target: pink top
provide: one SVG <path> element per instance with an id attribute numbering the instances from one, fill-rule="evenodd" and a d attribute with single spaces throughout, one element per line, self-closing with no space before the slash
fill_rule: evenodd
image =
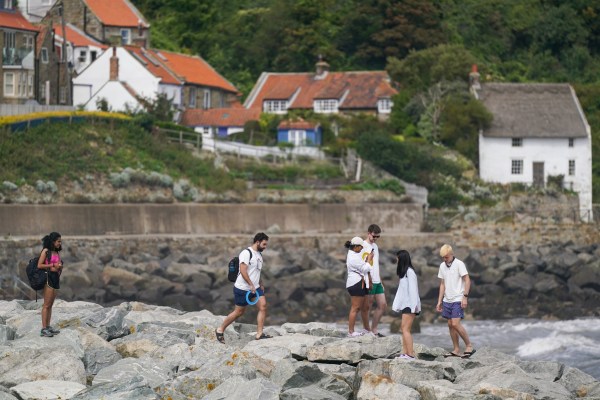
<path id="1" fill-rule="evenodd" d="M 59 254 L 55 252 L 54 254 L 53 252 L 49 260 L 46 261 L 46 265 L 47 264 L 57 263 L 57 264 L 61 263 L 60 255 Z M 60 273 L 62 271 L 59 271 L 59 275 Z"/>

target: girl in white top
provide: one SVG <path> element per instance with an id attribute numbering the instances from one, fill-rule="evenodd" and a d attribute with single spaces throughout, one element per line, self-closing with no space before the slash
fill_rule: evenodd
<path id="1" fill-rule="evenodd" d="M 371 284 L 370 273 L 373 254 L 369 254 L 366 260 L 362 260 L 361 253 L 363 241 L 360 237 L 354 237 L 352 240 L 345 243 L 345 247 L 348 248 L 347 261 L 346 260 L 348 274 L 346 283 L 346 287 L 351 297 L 351 306 L 349 314 L 348 337 L 353 337 L 360 336 L 364 333 L 354 331 L 356 316 L 363 307 L 363 303 L 367 297 L 368 291 Z"/>
<path id="2" fill-rule="evenodd" d="M 415 359 L 411 329 L 415 317 L 420 314 L 421 309 L 421 305 L 418 288 L 417 276 L 411 262 L 410 254 L 405 250 L 400 250 L 397 254 L 398 263 L 397 266 L 397 274 L 400 279 L 399 285 L 392 307 L 393 311 L 402 313 L 401 330 L 403 339 L 402 342 L 402 353 L 399 358 L 411 360 Z"/>

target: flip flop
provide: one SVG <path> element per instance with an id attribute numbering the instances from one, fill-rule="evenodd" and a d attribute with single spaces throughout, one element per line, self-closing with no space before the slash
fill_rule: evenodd
<path id="1" fill-rule="evenodd" d="M 215 329 L 216 338 L 220 343 L 225 344 L 224 335 L 224 333 L 220 333 L 216 330 Z"/>
<path id="2" fill-rule="evenodd" d="M 460 355 L 453 352 L 450 352 L 443 355 L 444 358 L 451 357 L 461 357 Z"/>
<path id="3" fill-rule="evenodd" d="M 465 351 L 462 357 L 460 358 L 466 359 L 471 357 L 476 351 L 474 348 L 473 350 L 469 352 L 470 351 Z"/>
<path id="4" fill-rule="evenodd" d="M 262 333 L 260 337 L 255 337 L 255 340 L 268 339 L 273 338 L 273 336 L 263 333 Z"/>

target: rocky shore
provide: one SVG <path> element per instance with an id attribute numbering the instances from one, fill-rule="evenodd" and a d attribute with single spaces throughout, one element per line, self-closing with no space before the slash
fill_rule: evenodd
<path id="1" fill-rule="evenodd" d="M 142 237 L 107 237 L 65 238 L 63 256 L 65 263 L 59 298 L 70 301 L 78 300 L 91 301 L 108 307 L 126 301 L 138 301 L 190 311 L 205 309 L 220 315 L 226 315 L 233 307 L 232 285 L 227 279 L 226 263 L 250 241 L 247 236 L 199 237 L 186 236 Z M 469 305 L 469 316 L 478 319 L 528 318 L 562 319 L 600 315 L 600 247 L 596 244 L 575 244 L 569 241 L 534 246 L 525 244 L 487 248 L 470 248 L 459 245 L 455 247 L 457 256 L 465 261 L 473 282 Z M 345 287 L 345 250 L 342 244 L 348 237 L 338 234 L 316 235 L 286 235 L 274 233 L 264 254 L 265 264 L 263 275 L 266 284 L 269 309 L 268 323 L 323 321 L 333 322 L 347 319 L 348 299 Z M 409 249 L 418 274 L 424 321 L 429 322 L 438 317 L 434 310 L 439 288 L 438 269 L 439 265 L 438 246 L 453 239 L 448 235 L 413 233 L 382 236 L 380 243 L 382 275 L 390 305 L 398 284 L 394 253 L 400 248 Z M 11 277 L 15 275 L 26 281 L 24 270 L 26 261 L 39 252 L 39 241 L 32 239 L 0 240 L 0 277 L 4 299 L 33 297 L 33 291 L 11 292 Z M 246 317 L 242 322 L 252 322 L 252 318 Z"/>
<path id="2" fill-rule="evenodd" d="M 418 360 L 408 361 L 395 358 L 401 351 L 401 337 L 397 335 L 381 338 L 366 336 L 350 339 L 345 337 L 345 333 L 326 323 L 287 323 L 267 328 L 273 339 L 254 341 L 255 325 L 236 323 L 225 332 L 225 346 L 216 341 L 214 331 L 224 318 L 205 310 L 192 312 L 128 301 L 110 308 L 89 302 L 57 300 L 53 311 L 53 322 L 62 332 L 53 338 L 39 337 L 41 302 L 12 300 L 0 302 L 0 400 L 53 399 L 173 399 L 297 399 L 402 399 L 443 400 L 475 399 L 484 400 L 515 399 L 600 399 L 600 382 L 578 370 L 559 363 L 523 361 L 490 348 L 479 348 L 470 359 L 444 358 L 445 349 L 428 347 L 420 342 L 415 345 Z"/>

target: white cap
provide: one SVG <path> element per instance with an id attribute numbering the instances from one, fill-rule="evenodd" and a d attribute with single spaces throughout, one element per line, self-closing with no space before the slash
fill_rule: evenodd
<path id="1" fill-rule="evenodd" d="M 363 245 L 363 239 L 359 237 L 355 237 L 350 241 L 351 245 Z"/>

